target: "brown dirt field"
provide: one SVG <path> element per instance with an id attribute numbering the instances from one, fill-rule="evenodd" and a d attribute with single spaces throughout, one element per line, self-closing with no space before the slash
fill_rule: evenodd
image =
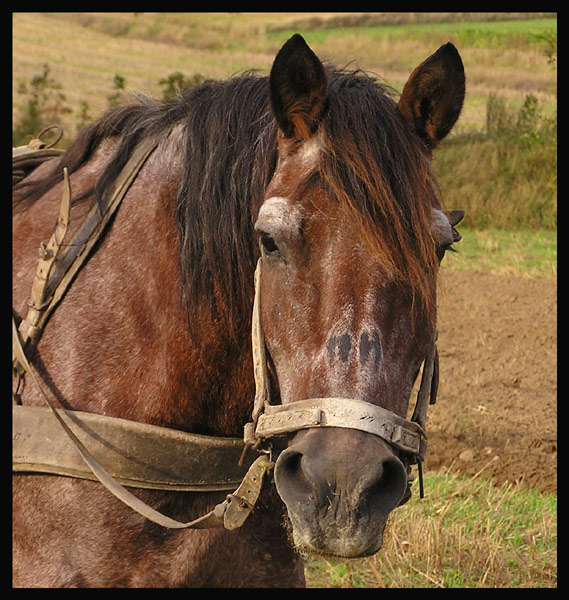
<path id="1" fill-rule="evenodd" d="M 557 282 L 555 278 L 533 279 L 516 276 L 451 270 L 443 272 L 441 291 L 439 295 L 439 319 L 440 387 L 436 405 L 430 407 L 428 419 L 429 448 L 425 466 L 427 470 L 447 469 L 471 476 L 479 473 L 499 484 L 516 482 L 546 492 L 557 492 Z"/>

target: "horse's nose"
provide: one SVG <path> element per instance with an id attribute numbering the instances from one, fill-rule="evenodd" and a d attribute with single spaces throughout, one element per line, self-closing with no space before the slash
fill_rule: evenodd
<path id="1" fill-rule="evenodd" d="M 386 442 L 376 436 L 355 430 L 336 428 L 312 430 L 298 434 L 293 442 L 278 458 L 275 471 L 275 481 L 278 492 L 290 511 L 308 519 L 316 512 L 332 507 L 336 514 L 349 513 L 365 520 L 386 515 L 399 505 L 407 489 L 407 475 L 405 467 Z"/>

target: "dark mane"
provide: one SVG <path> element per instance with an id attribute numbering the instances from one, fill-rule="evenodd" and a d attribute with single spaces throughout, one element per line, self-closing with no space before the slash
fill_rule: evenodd
<path id="1" fill-rule="evenodd" d="M 183 155 L 183 169 L 175 209 L 180 242 L 180 262 L 184 295 L 211 307 L 215 318 L 223 307 L 229 305 L 235 314 L 249 314 L 252 300 L 252 273 L 254 269 L 255 250 L 253 222 L 276 163 L 276 129 L 268 101 L 268 78 L 248 74 L 224 81 L 209 81 L 186 90 L 172 101 L 159 104 L 147 97 L 140 97 L 137 104 L 120 107 L 107 112 L 101 119 L 83 130 L 48 176 L 27 186 L 20 183 L 16 210 L 23 210 L 62 179 L 62 168 L 67 166 L 71 174 L 87 161 L 100 142 L 106 138 L 119 138 L 120 142 L 114 156 L 98 179 L 94 190 L 87 190 L 73 201 L 78 202 L 94 194 L 96 200 L 100 200 L 126 163 L 133 149 L 142 137 L 168 131 L 179 123 L 184 128 L 180 150 Z"/>
<path id="2" fill-rule="evenodd" d="M 247 74 L 224 81 L 209 81 L 188 89 L 172 101 L 159 104 L 145 97 L 135 104 L 114 109 L 83 131 L 47 177 L 28 186 L 20 184 L 24 199 L 14 209 L 22 210 L 60 180 L 63 165 L 72 172 L 85 163 L 102 140 L 111 137 L 120 137 L 118 149 L 95 186 L 95 198 L 101 197 L 125 164 L 132 150 L 143 136 L 166 131 L 179 124 L 183 127 L 183 171 L 176 202 L 176 218 L 180 242 L 180 261 L 184 292 L 190 299 L 208 302 L 215 312 L 225 305 L 242 314 L 250 313 L 252 294 L 252 274 L 257 253 L 253 224 L 267 186 L 276 166 L 276 128 L 269 104 L 268 77 Z M 429 225 L 429 210 L 436 202 L 427 159 L 420 142 L 400 116 L 388 89 L 379 85 L 375 79 L 360 72 L 329 70 L 329 109 L 322 123 L 326 148 L 320 167 L 320 178 L 335 198 L 360 219 L 369 247 L 380 254 L 395 277 L 406 280 L 421 298 L 426 298 L 436 260 Z M 80 198 L 91 196 L 94 190 L 87 190 Z"/>
<path id="3" fill-rule="evenodd" d="M 247 76 L 223 82 L 211 82 L 193 90 L 182 99 L 187 106 L 185 124 L 184 173 L 177 199 L 176 214 L 179 233 L 182 271 L 187 292 L 199 298 L 205 296 L 210 305 L 216 308 L 216 301 L 221 297 L 222 306 L 230 306 L 233 313 L 249 315 L 252 307 L 253 274 L 257 252 L 253 224 L 276 165 L 276 126 L 269 106 L 267 77 Z M 244 333 L 248 333 L 248 319 L 245 319 L 246 329 Z"/>

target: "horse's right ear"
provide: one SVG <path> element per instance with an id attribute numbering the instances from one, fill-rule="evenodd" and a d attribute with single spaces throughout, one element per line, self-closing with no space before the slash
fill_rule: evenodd
<path id="1" fill-rule="evenodd" d="M 270 75 L 270 95 L 273 112 L 279 126 L 286 138 L 308 139 L 315 131 L 326 110 L 327 104 L 327 78 L 324 66 L 307 44 L 301 35 L 296 34 L 286 42 L 277 55 L 273 64 Z"/>

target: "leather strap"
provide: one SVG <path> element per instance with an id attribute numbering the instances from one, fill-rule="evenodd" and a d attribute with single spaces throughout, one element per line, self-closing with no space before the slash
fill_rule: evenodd
<path id="1" fill-rule="evenodd" d="M 23 346 L 29 339 L 33 344 L 37 343 L 42 331 L 41 319 L 46 310 L 46 286 L 55 263 L 58 258 L 61 249 L 68 229 L 70 217 L 71 191 L 67 168 L 63 168 L 64 188 L 58 219 L 53 233 L 47 245 L 41 243 L 40 248 L 40 257 L 32 285 L 27 315 L 20 324 L 19 329 Z M 21 369 L 22 365 L 20 362 L 15 368 Z"/>
<path id="2" fill-rule="evenodd" d="M 298 401 L 289 404 L 276 406 L 266 405 L 264 413 L 259 416 L 256 431 L 257 437 L 263 439 L 307 428 L 334 427 L 352 428 L 379 436 L 393 446 L 404 452 L 416 455 L 421 455 L 423 440 L 427 438 L 424 430 L 416 423 L 403 419 L 387 409 L 357 399 L 330 397 L 328 398 L 315 398 Z"/>
<path id="3" fill-rule="evenodd" d="M 256 386 L 256 391 L 252 416 L 253 423 L 257 423 L 257 421 L 266 404 L 269 404 L 269 386 L 267 370 L 266 351 L 261 318 L 261 294 L 260 287 L 261 261 L 260 258 L 255 268 L 254 281 L 255 291 L 252 322 L 252 348 L 254 371 L 254 375 Z"/>
<path id="4" fill-rule="evenodd" d="M 22 361 L 22 365 L 32 378 L 49 408 L 79 453 L 81 457 L 96 479 L 110 492 L 125 504 L 147 519 L 163 527 L 173 529 L 191 528 L 198 529 L 224 526 L 227 518 L 227 529 L 240 527 L 253 509 L 261 490 L 265 473 L 272 467 L 272 463 L 263 455 L 259 457 L 252 464 L 238 489 L 210 512 L 199 518 L 189 522 L 181 522 L 164 515 L 148 505 L 135 496 L 109 474 L 105 468 L 94 458 L 74 432 L 64 417 L 65 411 L 57 410 L 43 390 L 29 364 L 22 348 L 17 329 L 13 319 L 13 342 L 17 347 L 13 353 Z M 16 411 L 23 407 L 15 407 Z"/>
<path id="5" fill-rule="evenodd" d="M 438 388 L 438 352 L 436 344 L 437 334 L 435 334 L 435 341 L 432 345 L 424 361 L 422 376 L 416 403 L 411 420 L 421 426 L 421 428 L 425 428 L 428 406 L 435 404 Z"/>
<path id="6" fill-rule="evenodd" d="M 253 463 L 244 478 L 240 486 L 234 493 L 227 496 L 225 503 L 226 508 L 223 517 L 223 524 L 226 529 L 231 530 L 241 527 L 249 515 L 253 510 L 261 492 L 264 478 L 267 472 L 274 468 L 274 464 L 267 455 L 260 455 Z"/>
<path id="7" fill-rule="evenodd" d="M 48 126 L 38 134 L 37 138 L 31 140 L 27 145 L 13 148 L 12 170 L 13 176 L 12 184 L 15 185 L 26 177 L 41 164 L 53 158 L 61 156 L 65 151 L 61 149 L 57 149 L 53 148 L 63 135 L 63 129 L 57 125 Z M 41 135 L 52 129 L 56 129 L 58 133 L 55 140 L 49 143 L 49 144 L 41 140 Z"/>
<path id="8" fill-rule="evenodd" d="M 243 467 L 237 467 L 244 445 L 242 439 L 205 436 L 97 414 L 56 409 L 58 413 L 98 462 L 104 465 L 109 474 L 123 486 L 137 488 L 193 492 L 232 491 L 240 484 L 252 460 Z M 31 406 L 13 406 L 13 471 L 24 473 L 47 473 L 92 480 L 98 480 L 76 450 L 71 439 L 53 416 L 49 407 Z"/>
<path id="9" fill-rule="evenodd" d="M 20 325 L 23 348 L 29 353 L 38 342 L 44 327 L 51 314 L 67 290 L 70 284 L 90 254 L 91 250 L 100 238 L 106 226 L 116 211 L 134 180 L 147 159 L 159 143 L 160 138 L 149 138 L 141 142 L 134 150 L 126 165 L 116 179 L 112 188 L 104 199 L 102 208 L 96 204 L 91 210 L 81 227 L 71 240 L 66 243 L 67 251 L 58 255 L 57 260 L 50 264 L 50 269 L 41 292 L 42 302 L 38 306 L 37 301 L 38 293 L 32 295 L 30 304 L 34 304 L 40 314 L 33 319 L 32 327 L 26 326 L 26 318 Z M 64 199 L 69 187 L 67 184 L 64 189 Z"/>

